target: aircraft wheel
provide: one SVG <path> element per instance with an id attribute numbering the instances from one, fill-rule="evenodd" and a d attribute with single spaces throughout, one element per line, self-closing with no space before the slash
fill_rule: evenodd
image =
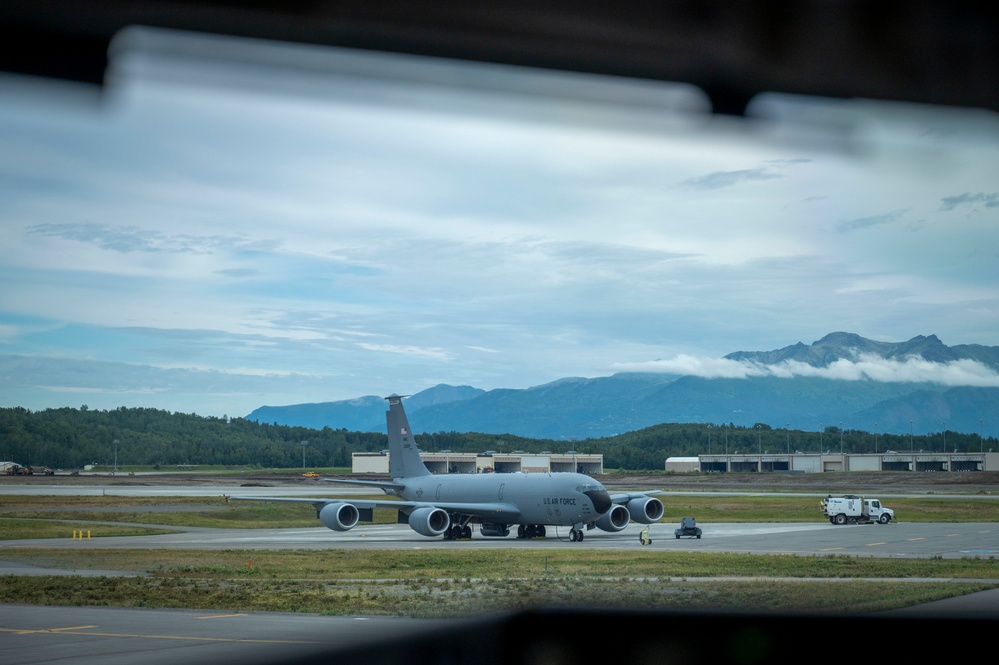
<path id="1" fill-rule="evenodd" d="M 465 539 L 470 539 L 472 535 L 472 531 L 470 526 L 467 525 L 461 529 L 461 537 Z"/>
<path id="2" fill-rule="evenodd" d="M 546 535 L 546 529 L 544 525 L 539 525 L 537 528 L 537 536 L 540 537 L 545 537 Z"/>
<path id="3" fill-rule="evenodd" d="M 576 542 L 577 540 L 577 536 L 578 532 L 575 528 L 571 528 L 573 529 L 570 529 L 570 541 L 572 542 Z"/>
<path id="4" fill-rule="evenodd" d="M 522 539 L 526 537 L 526 530 L 525 526 L 521 524 L 522 525 L 518 525 L 517 538 Z"/>
<path id="5" fill-rule="evenodd" d="M 577 533 L 577 542 L 582 542 L 584 539 L 584 533 L 582 530 L 578 530 Z"/>

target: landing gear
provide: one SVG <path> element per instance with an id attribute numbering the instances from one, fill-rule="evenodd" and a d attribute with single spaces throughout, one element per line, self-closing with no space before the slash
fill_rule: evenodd
<path id="1" fill-rule="evenodd" d="M 517 538 L 522 539 L 526 539 L 538 537 L 546 537 L 546 529 L 544 525 L 518 525 Z"/>
<path id="2" fill-rule="evenodd" d="M 444 540 L 450 540 L 471 539 L 472 531 L 471 526 L 467 524 L 463 525 L 457 524 L 453 524 L 444 534 Z"/>
<path id="3" fill-rule="evenodd" d="M 572 528 L 570 531 L 570 542 L 582 542 L 584 539 L 584 533 L 581 529 Z"/>

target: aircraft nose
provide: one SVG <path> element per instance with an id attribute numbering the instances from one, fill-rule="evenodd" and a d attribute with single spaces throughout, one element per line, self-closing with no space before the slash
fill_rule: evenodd
<path id="1" fill-rule="evenodd" d="M 608 492 L 604 489 L 584 491 L 584 494 L 589 497 L 596 512 L 602 514 L 607 512 L 612 507 L 612 501 Z"/>

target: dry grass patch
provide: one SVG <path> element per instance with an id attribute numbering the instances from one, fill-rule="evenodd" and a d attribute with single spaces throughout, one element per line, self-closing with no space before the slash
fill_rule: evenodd
<path id="1" fill-rule="evenodd" d="M 332 582 L 297 580 L 170 578 L 14 578 L 6 578 L 0 588 L 0 602 L 48 605 L 191 608 L 206 610 L 304 612 L 340 615 L 384 615 L 429 618 L 461 617 L 550 606 L 644 609 L 713 610 L 795 612 L 873 612 L 909 606 L 995 587 L 985 583 L 797 582 L 689 582 L 607 581 L 560 577 L 496 581 Z"/>

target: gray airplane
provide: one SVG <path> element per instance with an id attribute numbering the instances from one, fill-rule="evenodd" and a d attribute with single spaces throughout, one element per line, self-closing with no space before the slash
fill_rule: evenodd
<path id="1" fill-rule="evenodd" d="M 471 524 L 479 524 L 481 536 L 508 537 L 511 526 L 517 525 L 517 538 L 545 537 L 547 526 L 568 526 L 570 541 L 583 542 L 585 530 L 597 528 L 610 532 L 622 531 L 632 521 L 644 524 L 656 523 L 665 514 L 661 500 L 648 495 L 659 491 L 610 494 L 597 480 L 580 473 L 502 473 L 435 475 L 428 470 L 420 458 L 400 396 L 388 396 L 389 408 L 386 414 L 392 482 L 323 479 L 328 481 L 376 487 L 400 500 L 396 501 L 353 500 L 332 498 L 281 498 L 229 497 L 235 500 L 261 500 L 311 503 L 316 509 L 318 519 L 331 530 L 348 531 L 360 521 L 371 521 L 374 507 L 398 508 L 400 523 L 408 523 L 418 534 L 451 540 L 471 537 Z"/>

